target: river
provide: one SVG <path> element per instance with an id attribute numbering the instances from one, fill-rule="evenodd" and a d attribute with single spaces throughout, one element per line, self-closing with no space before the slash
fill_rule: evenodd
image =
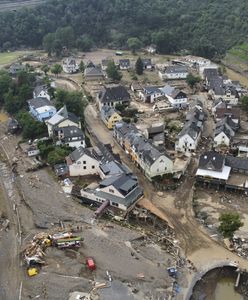
<path id="1" fill-rule="evenodd" d="M 215 299 L 213 300 L 244 300 L 243 296 L 236 292 L 234 288 L 235 282 L 235 278 L 225 277 L 220 279 L 219 279 L 217 283 L 214 295 Z"/>

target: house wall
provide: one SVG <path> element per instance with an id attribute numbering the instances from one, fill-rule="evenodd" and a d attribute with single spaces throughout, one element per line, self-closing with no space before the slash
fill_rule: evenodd
<path id="1" fill-rule="evenodd" d="M 185 153 L 186 152 L 191 151 L 195 151 L 197 147 L 199 139 L 200 139 L 200 133 L 198 136 L 196 140 L 193 140 L 187 133 L 186 135 L 179 137 L 179 138 L 175 145 L 175 150 L 178 151 Z"/>
<path id="2" fill-rule="evenodd" d="M 168 73 L 159 71 L 158 76 L 159 74 L 159 76 L 162 80 L 167 79 L 186 79 L 188 75 L 188 72 L 182 73 Z"/>
<path id="3" fill-rule="evenodd" d="M 214 137 L 214 142 L 215 146 L 222 145 L 230 146 L 228 145 L 230 145 L 230 141 L 229 136 L 228 138 L 224 132 L 220 132 L 217 136 Z"/>
<path id="4" fill-rule="evenodd" d="M 50 96 L 46 91 L 42 90 L 36 97 L 37 98 L 45 98 L 50 101 L 51 97 Z M 35 95 L 33 92 L 33 96 L 35 99 Z"/>
<path id="5" fill-rule="evenodd" d="M 76 148 L 82 147 L 84 148 L 86 147 L 85 140 L 80 141 L 82 140 L 78 141 L 72 141 L 65 143 L 67 145 L 73 148 L 75 147 Z"/>
<path id="6" fill-rule="evenodd" d="M 47 111 L 42 113 L 38 113 L 37 110 L 32 107 L 30 107 L 30 112 L 32 116 L 36 119 L 41 122 L 43 122 L 45 118 L 46 119 L 51 118 L 56 112 L 56 108 L 52 107 Z"/>
<path id="7" fill-rule="evenodd" d="M 151 166 L 147 166 L 145 169 L 147 177 L 152 178 L 156 176 L 167 174 L 173 172 L 173 161 L 164 155 L 161 155 Z"/>
<path id="8" fill-rule="evenodd" d="M 188 99 L 187 97 L 183 98 L 176 99 L 172 98 L 174 97 L 168 96 L 167 97 L 172 107 L 177 108 L 182 108 L 187 107 Z"/>
<path id="9" fill-rule="evenodd" d="M 107 124 L 108 129 L 113 129 L 113 128 L 117 122 L 121 121 L 122 119 L 122 117 L 117 113 L 115 113 L 108 119 Z"/>
<path id="10" fill-rule="evenodd" d="M 71 165 L 69 165 L 69 170 L 70 176 L 82 176 L 89 175 L 98 174 L 99 164 L 99 162 L 91 157 L 85 154 L 78 160 Z"/>
<path id="11" fill-rule="evenodd" d="M 81 196 L 84 198 L 92 200 L 92 201 L 100 203 L 100 204 L 109 199 L 106 199 L 101 197 L 101 198 L 94 194 L 83 190 L 81 190 Z M 122 210 L 126 211 L 127 209 L 127 207 L 125 205 L 111 201 L 110 200 L 110 205 L 114 207 L 117 207 Z M 112 205 L 115 203 L 116 203 L 116 205 Z"/>
<path id="12" fill-rule="evenodd" d="M 60 128 L 66 127 L 69 126 L 76 126 L 76 127 L 81 129 L 81 122 L 77 123 L 75 123 L 68 119 L 66 119 L 64 120 L 57 125 L 56 126 Z M 48 123 L 47 122 L 48 133 L 50 137 L 53 136 L 53 130 L 54 126 Z"/>
<path id="13" fill-rule="evenodd" d="M 126 198 L 112 185 L 102 188 L 101 189 L 102 192 L 108 193 L 121 198 Z"/>

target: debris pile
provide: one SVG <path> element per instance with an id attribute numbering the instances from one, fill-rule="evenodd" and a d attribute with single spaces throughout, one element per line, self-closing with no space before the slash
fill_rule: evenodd
<path id="1" fill-rule="evenodd" d="M 233 248 L 235 252 L 236 252 L 238 256 L 243 257 L 248 259 L 248 239 L 246 238 L 239 237 L 234 235 L 233 239 L 232 237 Z"/>
<path id="2" fill-rule="evenodd" d="M 81 241 L 83 241 L 83 238 L 78 236 L 74 236 L 72 232 L 63 232 L 51 234 L 42 232 L 35 235 L 32 240 L 25 248 L 23 252 L 23 256 L 24 260 L 28 267 L 28 272 L 29 276 L 32 276 L 38 274 L 38 270 L 40 266 L 45 264 L 44 258 L 46 249 L 51 246 L 56 247 L 59 249 L 73 248 L 77 248 L 81 246 Z"/>

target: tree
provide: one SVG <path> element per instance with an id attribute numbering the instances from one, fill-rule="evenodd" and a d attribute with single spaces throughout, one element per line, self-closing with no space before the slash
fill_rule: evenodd
<path id="1" fill-rule="evenodd" d="M 115 61 L 110 61 L 108 64 L 106 71 L 108 78 L 109 78 L 115 81 L 120 81 L 122 77 L 122 75 L 118 70 L 114 62 Z"/>
<path id="2" fill-rule="evenodd" d="M 55 149 L 48 153 L 47 160 L 49 164 L 54 165 L 59 163 L 63 163 L 65 161 L 65 157 L 69 155 L 71 153 L 72 149 L 69 147 L 55 147 Z"/>
<path id="3" fill-rule="evenodd" d="M 129 48 L 132 52 L 133 54 L 137 53 L 135 52 L 142 47 L 142 43 L 139 38 L 135 37 L 132 37 L 128 39 L 127 42 Z"/>
<path id="4" fill-rule="evenodd" d="M 41 137 L 45 135 L 47 135 L 47 127 L 44 122 L 40 122 L 32 118 L 32 116 L 27 112 L 20 112 L 17 116 L 17 118 L 20 123 L 22 127 L 22 135 L 24 139 L 33 139 Z"/>
<path id="5" fill-rule="evenodd" d="M 194 88 L 198 82 L 199 83 L 201 80 L 201 78 L 197 76 L 194 76 L 194 75 L 190 73 L 190 74 L 187 75 L 186 81 L 188 85 L 192 88 Z"/>
<path id="6" fill-rule="evenodd" d="M 57 109 L 59 109 L 65 105 L 67 106 L 68 111 L 72 112 L 73 113 L 82 119 L 83 119 L 84 115 L 84 110 L 88 103 L 83 96 L 82 92 L 76 91 L 71 92 L 60 89 L 58 89 L 55 98 L 55 104 Z"/>
<path id="7" fill-rule="evenodd" d="M 247 96 L 242 96 L 241 98 L 241 102 L 244 109 L 248 111 L 248 96 L 246 95 Z"/>
<path id="8" fill-rule="evenodd" d="M 44 65 L 42 65 L 41 69 L 45 74 L 46 76 L 47 74 L 48 73 L 50 69 L 48 65 L 46 64 Z"/>
<path id="9" fill-rule="evenodd" d="M 136 62 L 135 67 L 136 72 L 138 75 L 142 75 L 143 73 L 144 68 L 142 59 L 139 57 L 138 58 Z"/>
<path id="10" fill-rule="evenodd" d="M 82 59 L 79 65 L 79 69 L 81 73 L 82 72 L 83 73 L 85 69 L 85 66 L 83 61 Z"/>
<path id="11" fill-rule="evenodd" d="M 43 44 L 42 42 L 44 49 L 48 52 L 48 56 L 52 56 L 51 55 L 54 50 L 54 43 L 56 36 L 55 38 L 55 33 L 50 33 L 46 34 L 43 38 Z"/>
<path id="12" fill-rule="evenodd" d="M 243 226 L 243 222 L 241 222 L 239 214 L 234 212 L 225 212 L 227 213 L 222 213 L 220 217 L 219 218 L 220 223 L 219 230 L 223 235 L 226 238 L 231 238 L 236 230 Z"/>
<path id="13" fill-rule="evenodd" d="M 0 70 L 0 106 L 4 104 L 4 96 L 8 91 L 12 84 L 12 79 L 9 74 L 5 71 L 4 70 Z"/>
<path id="14" fill-rule="evenodd" d="M 79 37 L 76 41 L 76 46 L 79 50 L 83 51 L 87 52 L 85 51 L 90 51 L 93 46 L 93 42 L 91 38 L 89 36 L 85 35 L 81 37 Z"/>
<path id="15" fill-rule="evenodd" d="M 59 64 L 54 64 L 51 69 L 51 72 L 57 76 L 55 77 L 58 77 L 58 73 L 59 75 L 62 71 L 63 70 L 61 65 Z"/>

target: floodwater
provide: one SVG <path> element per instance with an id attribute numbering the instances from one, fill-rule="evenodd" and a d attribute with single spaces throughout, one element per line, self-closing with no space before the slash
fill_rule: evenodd
<path id="1" fill-rule="evenodd" d="M 216 289 L 214 294 L 215 298 L 214 300 L 244 300 L 243 296 L 236 292 L 234 288 L 235 283 L 235 279 L 233 278 L 227 277 L 223 277 L 225 278 L 221 278 L 217 283 Z"/>

